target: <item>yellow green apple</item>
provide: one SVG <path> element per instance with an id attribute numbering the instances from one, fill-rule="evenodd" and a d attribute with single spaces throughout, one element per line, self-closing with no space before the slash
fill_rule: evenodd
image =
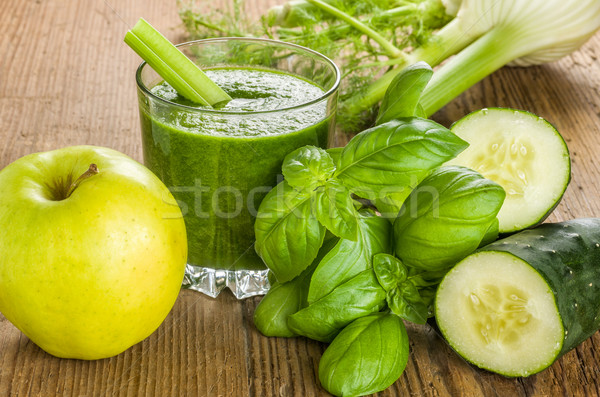
<path id="1" fill-rule="evenodd" d="M 175 303 L 183 278 L 187 253 L 187 240 L 181 211 L 165 185 L 145 167 L 123 154 L 110 149 L 90 146 L 75 146 L 48 152 L 31 154 L 21 158 L 0 171 L 0 258 L 0 312 L 35 343 L 49 353 L 59 357 L 86 359 L 98 359 L 116 355 L 144 339 L 157 329 Z"/>

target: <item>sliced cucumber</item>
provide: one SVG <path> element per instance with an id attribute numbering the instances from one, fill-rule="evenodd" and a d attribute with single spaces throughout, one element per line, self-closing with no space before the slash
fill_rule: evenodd
<path id="1" fill-rule="evenodd" d="M 548 121 L 528 112 L 502 108 L 490 108 L 473 112 L 455 123 L 452 127 L 452 131 L 465 141 L 469 142 L 470 146 L 448 164 L 462 165 L 473 169 L 499 184 L 505 189 L 507 196 L 498 216 L 500 233 L 512 233 L 535 225 L 543 221 L 557 205 L 562 197 L 570 180 L 570 157 L 565 141 L 555 128 Z"/>
<path id="2" fill-rule="evenodd" d="M 445 337 L 459 354 L 479 367 L 510 376 L 525 376 L 545 368 L 553 362 L 561 350 L 563 335 L 563 329 L 553 295 L 542 277 L 525 262 L 507 253 L 482 252 L 468 257 L 446 276 L 438 290 L 436 312 L 438 324 Z"/>
<path id="3" fill-rule="evenodd" d="M 554 224 L 545 224 L 533 229 L 524 231 L 490 244 L 464 259 L 449 272 L 440 284 L 436 296 L 435 310 L 436 320 L 442 333 L 453 349 L 468 361 L 482 368 L 507 376 L 527 376 L 545 369 L 561 355 L 567 352 L 592 335 L 600 326 L 600 231 L 600 219 L 582 219 Z"/>

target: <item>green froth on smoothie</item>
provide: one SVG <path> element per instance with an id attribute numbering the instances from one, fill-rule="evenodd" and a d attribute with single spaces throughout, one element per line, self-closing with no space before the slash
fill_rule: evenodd
<path id="1" fill-rule="evenodd" d="M 255 136 L 284 134 L 301 129 L 314 124 L 315 119 L 325 118 L 327 109 L 323 105 L 293 110 L 275 115 L 265 113 L 257 117 L 256 112 L 266 112 L 281 109 L 292 108 L 300 104 L 308 103 L 323 96 L 324 92 L 321 88 L 308 81 L 289 74 L 267 70 L 244 68 L 218 68 L 205 70 L 206 74 L 229 94 L 233 99 L 223 107 L 216 109 L 221 112 L 236 113 L 252 113 L 252 116 L 229 117 L 225 118 L 220 113 L 195 113 L 184 110 L 172 112 L 163 116 L 156 116 L 161 122 L 174 124 L 181 130 L 198 133 L 227 136 Z M 212 108 L 199 106 L 181 96 L 167 83 L 163 82 L 152 89 L 152 93 L 161 98 L 170 102 L 199 109 L 213 110 Z"/>
<path id="2" fill-rule="evenodd" d="M 144 158 L 144 162 L 170 189 L 182 209 L 188 236 L 188 263 L 199 266 L 223 269 L 265 269 L 264 265 L 254 250 L 254 220 L 258 206 L 268 191 L 277 184 L 283 158 L 290 152 L 304 145 L 327 147 L 333 116 L 327 114 L 326 99 L 307 107 L 289 108 L 323 97 L 324 91 L 315 85 L 292 75 L 264 70 L 235 68 L 206 70 L 218 74 L 221 81 L 211 75 L 234 99 L 225 112 L 240 112 L 236 96 L 244 96 L 244 106 L 256 106 L 255 110 L 242 115 L 204 112 L 171 106 L 152 99 L 140 106 Z M 151 91 L 164 99 L 184 105 L 167 86 L 160 84 Z M 273 113 L 262 112 L 264 102 L 275 108 L 288 110 Z M 269 86 L 261 86 L 254 80 L 258 75 L 262 81 L 270 81 Z M 295 92 L 297 85 L 305 87 L 305 91 Z M 274 98 L 283 98 L 279 106 Z M 252 89 L 258 87 L 255 99 Z M 234 82 L 227 75 L 237 76 Z"/>

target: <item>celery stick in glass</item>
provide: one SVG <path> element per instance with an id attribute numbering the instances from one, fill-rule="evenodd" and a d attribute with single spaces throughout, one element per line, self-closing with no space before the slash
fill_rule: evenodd
<path id="1" fill-rule="evenodd" d="M 126 35 L 124 41 L 141 57 L 182 96 L 198 104 L 210 106 L 230 101 L 231 97 L 210 79 L 205 74 L 201 69 L 188 58 L 167 39 L 141 17 L 136 24 Z"/>

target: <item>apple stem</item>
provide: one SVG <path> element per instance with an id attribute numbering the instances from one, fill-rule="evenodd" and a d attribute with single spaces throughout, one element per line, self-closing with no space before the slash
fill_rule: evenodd
<path id="1" fill-rule="evenodd" d="M 85 172 L 80 176 L 72 183 L 66 196 L 66 198 L 70 197 L 74 190 L 78 187 L 81 182 L 90 177 L 99 173 L 98 168 L 96 164 L 92 163 L 89 167 L 87 171 Z"/>

